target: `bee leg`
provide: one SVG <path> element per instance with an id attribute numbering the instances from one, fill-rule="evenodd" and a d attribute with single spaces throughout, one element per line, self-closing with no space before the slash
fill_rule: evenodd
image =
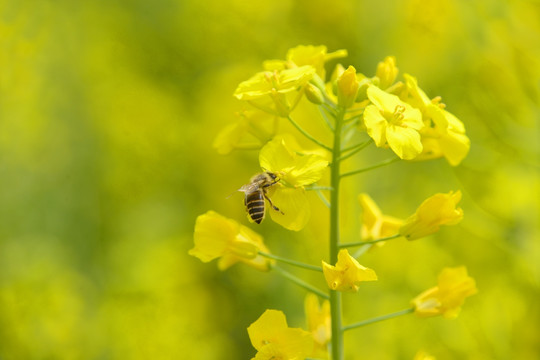
<path id="1" fill-rule="evenodd" d="M 264 185 L 263 184 L 262 188 L 266 188 L 276 184 L 276 183 L 280 181 L 281 180 L 277 179 L 272 182 Z"/>
<path id="2" fill-rule="evenodd" d="M 269 197 L 264 192 L 264 196 L 274 210 L 279 212 L 284 215 L 284 214 L 279 208 L 274 205 L 273 204 Z"/>

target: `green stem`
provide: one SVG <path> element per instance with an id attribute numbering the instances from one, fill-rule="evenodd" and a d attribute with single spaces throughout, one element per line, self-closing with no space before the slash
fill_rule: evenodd
<path id="1" fill-rule="evenodd" d="M 338 253 L 340 249 L 339 214 L 339 202 L 340 176 L 341 136 L 345 110 L 344 108 L 340 107 L 337 113 L 335 124 L 334 141 L 332 153 L 331 180 L 330 186 L 332 187 L 330 202 L 330 234 L 329 238 L 330 242 L 330 264 L 336 264 Z M 344 349 L 342 325 L 342 302 L 341 293 L 330 289 L 331 331 L 332 336 L 331 341 L 332 360 L 343 360 L 344 356 Z"/>
<path id="2" fill-rule="evenodd" d="M 341 150 L 342 153 L 350 151 L 360 147 L 361 148 L 365 147 L 367 141 L 368 143 L 372 141 L 372 139 L 370 139 L 365 142 L 364 142 L 357 144 L 346 147 Z"/>
<path id="3" fill-rule="evenodd" d="M 287 118 L 295 128 L 299 131 L 306 137 L 313 142 L 325 149 L 329 151 L 332 151 L 332 149 L 326 145 L 322 143 L 316 139 L 308 133 L 297 123 L 289 116 L 287 116 Z"/>
<path id="4" fill-rule="evenodd" d="M 272 259 L 298 267 L 310 270 L 322 272 L 322 268 L 319 266 L 312 265 L 300 262 L 290 259 L 285 258 L 271 254 L 259 251 L 258 254 L 264 257 L 266 257 Z"/>
<path id="5" fill-rule="evenodd" d="M 359 144 L 352 148 L 342 150 L 345 151 L 352 150 L 351 152 L 345 155 L 341 156 L 339 160 L 342 161 L 352 156 L 362 150 L 373 142 L 372 141 L 371 139 L 361 144 Z"/>
<path id="6" fill-rule="evenodd" d="M 362 321 L 343 327 L 343 331 L 345 331 L 357 328 L 374 323 L 382 321 L 400 316 L 414 312 L 414 308 L 410 308 L 408 309 L 402 310 L 400 311 L 385 315 L 373 318 Z"/>
<path id="7" fill-rule="evenodd" d="M 342 178 L 345 177 L 357 174 L 371 170 L 381 167 L 391 164 L 400 160 L 400 158 L 393 158 L 384 161 L 378 164 L 377 164 L 361 169 L 345 173 L 341 175 Z"/>
<path id="8" fill-rule="evenodd" d="M 320 112 L 322 117 L 329 128 L 332 132 L 334 131 L 334 127 L 330 120 L 329 121 L 328 115 L 324 112 L 326 111 L 330 113 L 330 112 L 331 111 L 324 107 L 325 104 L 322 105 L 324 106 L 319 107 Z"/>
<path id="9" fill-rule="evenodd" d="M 321 191 L 322 190 L 316 190 L 316 192 L 318 196 L 323 203 L 327 208 L 330 208 L 330 204 L 326 197 L 324 195 Z"/>
<path id="10" fill-rule="evenodd" d="M 319 296 L 324 299 L 328 300 L 329 296 L 325 293 L 304 281 L 288 272 L 285 270 L 280 268 L 280 267 L 273 265 L 272 268 L 274 270 L 280 275 L 301 287 Z"/>
<path id="11" fill-rule="evenodd" d="M 402 236 L 400 234 L 396 234 L 391 236 L 390 236 L 370 241 L 362 241 L 349 243 L 343 244 L 340 245 L 341 248 L 353 247 L 357 246 L 374 244 L 380 242 L 391 240 Z"/>

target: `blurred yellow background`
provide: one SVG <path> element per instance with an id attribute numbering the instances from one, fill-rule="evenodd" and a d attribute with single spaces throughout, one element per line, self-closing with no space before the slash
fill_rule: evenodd
<path id="1" fill-rule="evenodd" d="M 540 180 L 540 2 L 531 0 L 433 1 L 276 0 L 270 1 L 121 0 L 69 1 L 0 0 L 0 359 L 249 359 L 255 354 L 245 329 L 268 308 L 283 310 L 291 326 L 305 328 L 303 306 L 305 291 L 271 274 L 259 273 L 240 264 L 223 273 L 189 255 L 195 218 L 210 209 L 247 224 L 240 194 L 226 198 L 259 170 L 256 151 L 219 156 L 211 145 L 218 131 L 233 120 L 241 105 L 231 96 L 238 83 L 250 77 L 265 59 L 284 58 L 287 49 L 300 44 L 326 45 L 330 51 L 347 48 L 350 56 L 342 61 L 371 77 L 384 56 L 395 55 L 400 71 L 415 75 L 429 96 L 441 95 L 449 110 L 463 121 L 472 144 L 470 154 L 460 166 L 452 169 L 444 160 L 418 163 L 400 163 L 346 180 L 350 191 L 369 193 L 387 214 L 406 218 L 422 200 L 434 193 L 462 189 L 463 223 L 416 242 L 397 240 L 363 256 L 362 263 L 376 270 L 380 280 L 344 297 L 346 324 L 405 308 L 415 295 L 436 283 L 436 275 L 445 266 L 466 265 L 480 292 L 467 300 L 457 320 L 407 316 L 348 332 L 344 341 L 349 359 L 411 359 L 420 348 L 440 359 L 537 359 L 540 355 Z M 326 256 L 326 209 L 317 204 L 308 228 L 292 234 L 268 220 L 257 228 L 273 252 L 316 264 Z M 353 195 L 344 216 L 346 240 L 357 241 L 359 205 Z M 323 287 L 320 276 L 291 269 Z M 359 157 L 361 164 L 373 163 L 368 152 Z"/>

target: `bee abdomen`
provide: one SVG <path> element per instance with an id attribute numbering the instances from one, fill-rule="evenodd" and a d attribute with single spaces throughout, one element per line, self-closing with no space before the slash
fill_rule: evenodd
<path id="1" fill-rule="evenodd" d="M 265 205 L 264 198 L 262 192 L 253 192 L 255 193 L 248 194 L 245 199 L 246 205 L 247 210 L 250 217 L 255 223 L 260 224 L 264 217 L 265 209 Z"/>

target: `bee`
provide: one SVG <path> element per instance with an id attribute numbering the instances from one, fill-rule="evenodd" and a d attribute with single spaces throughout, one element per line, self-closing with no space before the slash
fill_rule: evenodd
<path id="1" fill-rule="evenodd" d="M 238 191 L 244 192 L 245 194 L 244 203 L 250 219 L 259 225 L 263 220 L 265 215 L 265 198 L 274 210 L 284 214 L 280 209 L 273 204 L 267 193 L 267 189 L 280 181 L 277 175 L 268 171 L 266 171 L 255 175 L 250 179 L 250 183 L 242 186 Z"/>

